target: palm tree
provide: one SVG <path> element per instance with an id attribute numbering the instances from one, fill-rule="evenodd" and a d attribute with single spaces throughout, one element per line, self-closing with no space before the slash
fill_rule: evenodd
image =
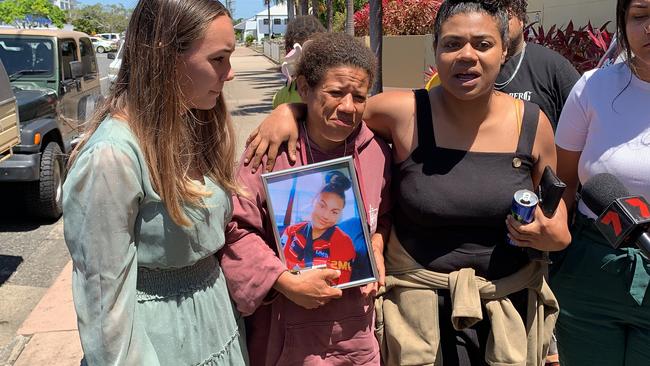
<path id="1" fill-rule="evenodd" d="M 294 0 L 281 0 L 281 3 L 285 3 L 286 1 L 287 7 L 288 21 L 290 21 L 294 19 L 295 15 L 295 9 Z"/>
<path id="2" fill-rule="evenodd" d="M 320 1 L 318 0 L 312 0 L 312 14 L 317 18 L 319 18 L 319 13 Z"/>
<path id="3" fill-rule="evenodd" d="M 326 0 L 326 13 L 327 31 L 330 32 L 332 31 L 333 10 L 333 0 Z"/>
<path id="4" fill-rule="evenodd" d="M 346 22 L 345 29 L 346 33 L 354 37 L 354 0 L 346 0 Z"/>
<path id="5" fill-rule="evenodd" d="M 300 5 L 301 3 L 301 15 L 308 15 L 309 13 L 309 0 L 301 0 Z"/>
<path id="6" fill-rule="evenodd" d="M 373 95 L 383 92 L 382 69 L 383 31 L 382 20 L 383 22 L 383 7 L 382 0 L 369 0 L 370 20 L 369 28 L 370 42 L 370 46 L 377 60 L 377 68 L 375 82 L 370 92 Z"/>
<path id="7" fill-rule="evenodd" d="M 273 35 L 272 28 L 271 16 L 270 12 L 271 0 L 264 0 L 264 2 L 267 7 L 267 15 L 269 31 L 269 39 L 271 39 Z M 277 4 L 277 0 L 276 0 L 276 4 Z"/>

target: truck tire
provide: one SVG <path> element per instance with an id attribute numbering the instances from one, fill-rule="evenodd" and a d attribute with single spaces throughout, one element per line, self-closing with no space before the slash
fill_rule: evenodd
<path id="1" fill-rule="evenodd" d="M 96 50 L 97 53 L 101 54 L 105 52 L 105 48 L 102 46 L 98 46 Z"/>
<path id="2" fill-rule="evenodd" d="M 42 154 L 40 168 L 40 176 L 39 181 L 31 183 L 30 191 L 27 196 L 27 206 L 29 211 L 33 216 L 46 219 L 58 219 L 62 213 L 62 186 L 65 175 L 65 166 L 62 152 L 58 144 L 54 142 L 49 142 Z"/>

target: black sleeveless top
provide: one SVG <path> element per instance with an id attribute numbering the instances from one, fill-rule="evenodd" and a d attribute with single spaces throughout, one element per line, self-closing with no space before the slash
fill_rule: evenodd
<path id="1" fill-rule="evenodd" d="M 408 253 L 420 264 L 433 271 L 447 273 L 467 267 L 474 268 L 477 275 L 491 279 L 496 279 L 512 274 L 529 262 L 524 249 L 507 244 L 505 219 L 510 210 L 514 193 L 521 189 L 534 190 L 531 174 L 534 161 L 532 155 L 539 115 L 539 106 L 525 102 L 521 131 L 516 152 L 508 153 L 475 152 L 437 147 L 435 138 L 429 98 L 427 90 L 416 90 L 418 145 L 408 159 L 395 166 L 393 178 L 395 199 L 394 224 L 397 236 Z"/>

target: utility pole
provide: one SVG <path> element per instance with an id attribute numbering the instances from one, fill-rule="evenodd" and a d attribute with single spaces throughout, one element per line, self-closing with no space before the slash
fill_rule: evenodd
<path id="1" fill-rule="evenodd" d="M 235 10 L 235 0 L 225 0 L 225 5 L 226 7 L 229 11 L 232 17 L 233 16 L 234 18 Z"/>

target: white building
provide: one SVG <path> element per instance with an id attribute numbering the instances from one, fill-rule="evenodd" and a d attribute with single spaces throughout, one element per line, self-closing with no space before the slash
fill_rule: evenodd
<path id="1" fill-rule="evenodd" d="M 54 5 L 65 11 L 70 10 L 74 7 L 74 0 L 51 0 L 51 1 L 53 4 Z"/>
<path id="2" fill-rule="evenodd" d="M 254 16 L 251 18 L 243 21 L 234 26 L 235 29 L 242 31 L 242 35 L 241 42 L 245 41 L 248 36 L 251 35 L 257 40 L 257 23 Z"/>
<path id="3" fill-rule="evenodd" d="M 288 21 L 288 15 L 287 6 L 286 2 L 283 4 L 279 4 L 271 7 L 270 9 L 271 21 L 272 25 L 270 28 L 275 36 L 280 36 L 285 34 Z M 268 14 L 268 10 L 265 9 L 254 16 L 256 27 L 256 39 L 260 42 L 264 37 L 268 37 L 270 35 Z"/>

